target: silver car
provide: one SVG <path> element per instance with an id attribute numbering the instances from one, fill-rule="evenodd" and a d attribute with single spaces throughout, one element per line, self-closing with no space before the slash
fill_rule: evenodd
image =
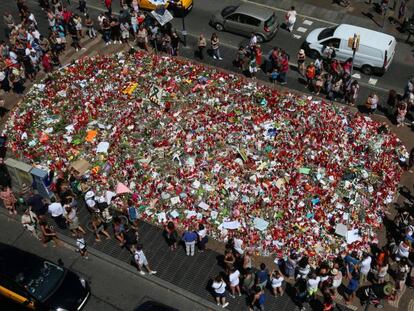
<path id="1" fill-rule="evenodd" d="M 247 4 L 243 4 L 236 6 L 228 6 L 213 15 L 210 20 L 210 24 L 218 31 L 227 31 L 250 37 L 252 33 L 256 34 L 258 42 L 262 42 L 270 40 L 276 33 L 279 28 L 275 14 L 273 11 L 267 8 L 255 5 Z"/>

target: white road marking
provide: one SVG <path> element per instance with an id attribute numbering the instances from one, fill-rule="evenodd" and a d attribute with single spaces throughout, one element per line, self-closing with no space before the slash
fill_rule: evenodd
<path id="1" fill-rule="evenodd" d="M 309 20 L 305 20 L 304 19 L 303 24 L 308 25 L 309 25 L 309 26 L 313 24 L 313 22 Z"/>
<path id="2" fill-rule="evenodd" d="M 307 30 L 307 28 L 302 27 L 298 27 L 296 30 L 302 33 L 305 33 Z"/>
<path id="3" fill-rule="evenodd" d="M 361 75 L 358 73 L 354 73 L 352 76 L 352 77 L 357 79 L 361 79 Z"/>
<path id="4" fill-rule="evenodd" d="M 288 10 L 283 9 L 267 5 L 258 3 L 252 1 L 246 0 L 241 0 L 244 2 L 253 4 L 272 9 L 277 11 L 284 12 L 288 12 Z M 312 20 L 317 21 L 331 25 L 336 25 L 338 24 L 328 21 L 324 20 L 309 16 L 301 14 L 297 14 L 297 16 Z"/>
<path id="5" fill-rule="evenodd" d="M 372 85 L 376 85 L 376 84 L 378 81 L 378 79 L 370 78 L 368 82 L 368 83 Z"/>
<path id="6" fill-rule="evenodd" d="M 302 37 L 299 35 L 293 34 L 293 36 L 295 39 L 299 39 Z"/>

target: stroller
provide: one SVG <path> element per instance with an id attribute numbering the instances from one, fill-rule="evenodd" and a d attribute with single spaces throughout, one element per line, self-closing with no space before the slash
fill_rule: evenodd
<path id="1" fill-rule="evenodd" d="M 384 307 L 382 303 L 383 299 L 392 299 L 395 294 L 396 290 L 391 283 L 385 283 L 383 284 L 374 284 L 370 286 L 363 288 L 361 300 L 363 307 L 364 305 L 364 311 L 368 309 L 369 305 L 372 305 L 380 310 Z"/>

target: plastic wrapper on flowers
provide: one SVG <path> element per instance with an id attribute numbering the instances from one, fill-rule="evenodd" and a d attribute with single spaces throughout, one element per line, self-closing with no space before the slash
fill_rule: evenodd
<path id="1" fill-rule="evenodd" d="M 180 59 L 138 52 L 133 55 L 121 54 L 80 59 L 53 74 L 41 84 L 35 85 L 10 119 L 6 127 L 10 147 L 14 153 L 36 165 L 55 170 L 66 170 L 71 163 L 79 159 L 86 159 L 92 165 L 87 175 L 97 188 L 113 190 L 118 182 L 125 184 L 132 192 L 129 196 L 137 206 L 141 219 L 158 224 L 173 218 L 180 227 L 204 222 L 213 238 L 225 240 L 237 232 L 244 238 L 245 247 L 253 247 L 259 254 L 283 256 L 294 250 L 319 258 L 326 258 L 351 249 L 364 249 L 375 237 L 375 229 L 380 227 L 382 214 L 395 195 L 401 173 L 396 150 L 405 150 L 396 135 L 380 129 L 382 125 L 362 115 L 319 101 L 284 93 L 244 78 Z M 345 232 L 338 232 L 338 224 L 345 228 Z"/>

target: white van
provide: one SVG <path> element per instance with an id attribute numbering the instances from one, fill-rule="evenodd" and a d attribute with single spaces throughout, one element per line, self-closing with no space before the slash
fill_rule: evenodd
<path id="1" fill-rule="evenodd" d="M 335 58 L 341 61 L 345 61 L 352 57 L 353 52 L 349 45 L 349 39 L 354 37 L 355 34 L 360 36 L 359 48 L 356 52 L 354 60 L 354 67 L 360 68 L 363 73 L 368 75 L 375 74 L 383 74 L 388 68 L 395 54 L 396 40 L 393 36 L 368 29 L 347 24 L 342 24 L 337 26 L 324 28 L 319 28 L 315 29 L 309 33 L 303 46 L 308 56 L 315 58 L 322 55 L 325 48 L 331 44 L 335 51 Z"/>

